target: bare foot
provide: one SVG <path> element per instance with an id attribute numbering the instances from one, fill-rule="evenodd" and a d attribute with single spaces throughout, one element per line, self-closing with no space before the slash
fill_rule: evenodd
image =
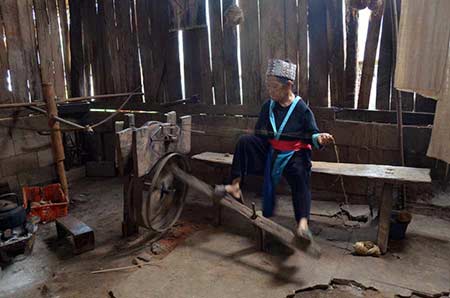
<path id="1" fill-rule="evenodd" d="M 301 218 L 301 219 L 298 224 L 298 227 L 296 233 L 298 237 L 305 238 L 312 240 L 312 234 L 310 230 L 309 229 L 308 222 L 307 218 Z"/>
<path id="2" fill-rule="evenodd" d="M 239 184 L 229 184 L 231 185 L 226 185 L 225 188 L 226 192 L 230 194 L 234 197 L 236 198 L 240 198 L 241 194 L 241 193 L 240 189 Z"/>

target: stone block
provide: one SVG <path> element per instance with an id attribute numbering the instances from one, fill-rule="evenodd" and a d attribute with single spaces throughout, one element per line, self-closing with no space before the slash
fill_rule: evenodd
<path id="1" fill-rule="evenodd" d="M 39 167 L 38 162 L 37 153 L 33 152 L 29 153 L 18 155 L 5 159 L 1 159 L 1 166 L 2 172 L 4 176 L 11 176 L 19 173 L 25 171 L 37 168 Z"/>

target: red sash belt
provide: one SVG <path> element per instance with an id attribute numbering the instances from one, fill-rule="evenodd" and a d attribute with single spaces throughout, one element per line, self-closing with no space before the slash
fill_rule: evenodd
<path id="1" fill-rule="evenodd" d="M 298 151 L 302 149 L 306 149 L 311 150 L 312 146 L 299 140 L 292 141 L 282 140 L 269 139 L 269 143 L 272 145 L 273 149 L 280 151 Z"/>

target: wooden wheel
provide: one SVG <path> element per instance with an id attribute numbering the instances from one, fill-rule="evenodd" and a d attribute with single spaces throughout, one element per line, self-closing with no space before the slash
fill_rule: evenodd
<path id="1" fill-rule="evenodd" d="M 144 185 L 150 185 L 147 190 L 143 191 L 140 204 L 136 205 L 142 209 L 137 214 L 139 226 L 140 225 L 158 232 L 164 232 L 173 226 L 179 218 L 183 208 L 188 190 L 188 186 L 185 182 L 174 176 L 171 170 L 172 166 L 176 166 L 186 172 L 190 172 L 190 168 L 187 160 L 183 155 L 176 153 L 170 153 L 159 160 L 147 177 L 150 178 L 150 184 L 144 182 Z"/>

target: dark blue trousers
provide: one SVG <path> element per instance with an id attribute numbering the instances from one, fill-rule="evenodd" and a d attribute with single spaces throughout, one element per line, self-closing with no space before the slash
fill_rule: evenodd
<path id="1" fill-rule="evenodd" d="M 291 158 L 283 171 L 283 175 L 287 181 L 291 188 L 292 194 L 292 200 L 297 223 L 303 217 L 309 218 L 311 205 L 310 179 L 311 173 L 311 150 L 299 150 Z M 232 180 L 240 176 L 242 180 L 246 176 L 251 175 L 264 176 L 264 172 L 266 159 L 270 145 L 266 139 L 253 135 L 241 136 L 237 144 L 233 159 L 231 174 Z M 276 200 L 269 202 L 263 202 L 263 206 L 268 210 L 274 210 Z M 273 214 L 268 214 L 263 210 L 264 216 L 270 216 Z M 270 206 L 273 208 L 266 208 Z"/>

